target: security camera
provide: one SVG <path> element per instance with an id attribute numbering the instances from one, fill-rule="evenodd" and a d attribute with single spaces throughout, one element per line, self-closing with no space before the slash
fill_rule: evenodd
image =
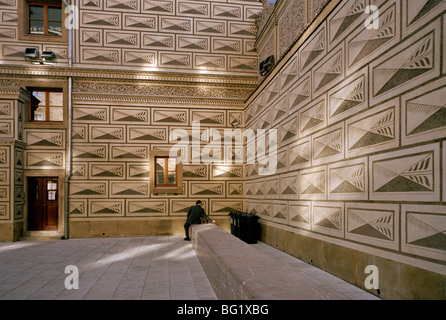
<path id="1" fill-rule="evenodd" d="M 26 48 L 25 51 L 24 55 L 26 59 L 37 59 L 39 57 L 39 53 L 37 48 Z"/>
<path id="2" fill-rule="evenodd" d="M 55 56 L 54 52 L 50 51 L 43 51 L 41 55 L 41 58 L 47 60 L 51 60 L 55 58 Z"/>

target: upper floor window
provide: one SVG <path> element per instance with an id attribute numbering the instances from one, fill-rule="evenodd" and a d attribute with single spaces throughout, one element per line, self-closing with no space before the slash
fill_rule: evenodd
<path id="1" fill-rule="evenodd" d="M 56 2 L 50 1 L 38 1 L 34 2 L 27 2 L 28 33 L 32 34 L 50 36 L 62 36 L 62 6 Z"/>
<path id="2" fill-rule="evenodd" d="M 51 42 L 66 43 L 68 40 L 68 32 L 64 22 L 67 19 L 68 15 L 65 11 L 65 7 L 62 0 L 21 0 L 16 2 L 18 3 L 18 39 L 20 40 L 42 42 Z"/>
<path id="3" fill-rule="evenodd" d="M 31 99 L 29 114 L 29 121 L 36 122 L 63 122 L 63 112 L 64 114 L 63 105 L 63 93 L 62 89 L 54 88 L 47 89 L 39 88 L 32 88 L 28 91 L 37 99 Z"/>

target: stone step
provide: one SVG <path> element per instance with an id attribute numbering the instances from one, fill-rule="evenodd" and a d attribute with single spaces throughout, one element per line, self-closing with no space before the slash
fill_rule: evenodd
<path id="1" fill-rule="evenodd" d="M 44 241 L 61 240 L 62 238 L 62 236 L 23 236 L 19 238 L 19 241 Z"/>

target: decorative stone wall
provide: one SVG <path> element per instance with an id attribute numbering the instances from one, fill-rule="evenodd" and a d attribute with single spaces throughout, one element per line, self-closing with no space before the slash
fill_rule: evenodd
<path id="1" fill-rule="evenodd" d="M 328 1 L 326 0 L 283 0 L 276 2 L 274 6 L 263 1 L 264 10 L 260 18 L 258 34 L 255 45 L 258 53 L 258 59 L 260 63 L 272 54 L 277 62 L 291 49 L 291 47 L 301 35 L 310 23 L 319 13 Z M 259 75 L 259 81 L 263 80 L 265 76 Z"/>
<path id="2" fill-rule="evenodd" d="M 111 218 L 181 218 L 182 224 L 189 208 L 198 199 L 203 201 L 206 212 L 215 218 L 219 216 L 226 218 L 230 210 L 243 210 L 243 164 L 236 164 L 234 155 L 223 150 L 224 129 L 232 128 L 231 123 L 235 120 L 242 124 L 243 119 L 242 100 L 237 105 L 227 106 L 221 103 L 215 108 L 212 99 L 203 99 L 195 105 L 183 104 L 184 99 L 191 99 L 196 88 L 185 87 L 171 92 L 180 96 L 182 90 L 187 93 L 187 98 L 167 97 L 172 87 L 163 85 L 164 95 L 154 98 L 151 92 L 156 85 L 138 83 L 134 81 L 122 83 L 112 82 L 103 82 L 97 86 L 89 81 L 79 79 L 74 86 L 73 128 L 72 132 L 73 150 L 73 174 L 70 186 L 70 220 L 73 222 L 77 220 Z M 183 194 L 151 194 L 149 188 L 149 156 L 152 151 L 168 151 L 175 146 L 179 147 L 183 165 Z M 209 164 L 204 159 L 195 158 L 210 141 L 208 129 L 215 129 L 220 133 L 222 150 L 216 156 L 229 160 L 223 164 Z M 170 134 L 176 129 L 181 129 L 185 135 L 176 140 L 172 140 Z M 197 136 L 192 130 L 193 121 L 200 121 L 200 131 Z M 170 105 L 160 105 L 148 103 L 151 99 L 162 99 Z M 209 87 L 201 90 L 212 92 L 217 96 L 220 89 Z M 95 97 L 94 103 L 87 100 L 94 91 Z M 133 99 L 128 98 L 133 94 Z M 141 94 L 147 92 L 147 96 Z"/>
<path id="3" fill-rule="evenodd" d="M 24 118 L 22 161 L 25 196 L 21 202 L 25 209 L 23 219 L 26 233 L 27 206 L 25 190 L 27 178 L 35 175 L 58 177 L 61 188 L 68 173 L 68 162 L 72 162 L 72 175 L 69 186 L 69 208 L 64 208 L 64 189 L 60 189 L 58 237 L 64 233 L 63 217 L 66 210 L 69 215 L 69 236 L 102 236 L 146 234 L 177 234 L 184 231 L 182 227 L 188 207 L 198 199 L 204 200 L 206 211 L 226 223 L 229 219 L 227 213 L 233 209 L 243 210 L 243 164 L 235 164 L 235 159 L 242 156 L 224 148 L 218 153 L 232 160 L 222 165 L 200 162 L 184 165 L 184 193 L 176 195 L 149 194 L 149 153 L 156 150 L 168 150 L 178 142 L 168 138 L 173 129 L 181 129 L 187 133 L 189 142 L 197 142 L 200 150 L 208 143 L 205 129 L 214 128 L 224 137 L 223 132 L 235 120 L 243 126 L 243 104 L 256 87 L 258 62 L 254 44 L 257 31 L 255 22 L 263 7 L 257 0 L 203 1 L 168 0 L 164 1 L 78 0 L 72 2 L 79 8 L 79 28 L 73 31 L 73 68 L 68 67 L 68 42 L 33 41 L 19 34 L 19 25 L 25 19 L 19 0 L 4 0 L 0 5 L 0 85 L 23 87 L 63 86 L 66 100 L 73 99 L 73 127 L 68 129 L 67 116 L 63 124 L 30 123 Z M 51 66 L 33 65 L 24 59 L 24 48 L 54 51 L 56 58 Z M 5 139 L 17 122 L 11 118 L 0 117 L 0 139 Z M 191 143 L 181 147 L 184 157 L 191 161 L 194 151 Z M 201 137 L 192 137 L 192 121 L 201 121 Z M 68 76 L 73 79 L 73 95 L 68 97 Z M 8 202 L 7 216 L 11 217 L 15 206 Z M 15 154 L 8 145 L 8 155 Z M 12 191 L 6 195 L 13 199 Z M 13 175 L 4 177 L 10 181 Z"/>
<path id="4" fill-rule="evenodd" d="M 205 209 L 224 229 L 229 227 L 229 211 L 244 209 L 244 174 L 243 155 L 230 148 L 224 148 L 225 140 L 238 138 L 225 136 L 225 129 L 233 130 L 232 123 L 236 121 L 243 127 L 243 103 L 256 87 L 256 77 L 181 74 L 177 73 L 162 74 L 147 72 L 136 72 L 87 69 L 79 70 L 39 67 L 32 69 L 39 76 L 31 76 L 29 67 L 3 65 L 2 70 L 7 77 L 0 79 L 5 88 L 1 102 L 11 102 L 3 107 L 4 134 L 11 138 L 21 135 L 23 142 L 15 154 L 8 140 L 4 148 L 5 162 L 1 167 L 14 167 L 19 180 L 13 189 L 18 195 L 15 202 L 11 200 L 13 192 L 10 188 L 5 194 L 9 202 L 4 206 L 5 212 L 4 219 L 11 220 L 13 207 L 18 212 L 25 212 L 19 218 L 23 227 L 14 239 L 8 237 L 5 241 L 17 240 L 19 236 L 43 236 L 43 232 L 26 232 L 27 211 L 26 178 L 33 176 L 59 177 L 59 229 L 50 236 L 64 235 L 64 181 L 66 174 L 70 139 L 72 143 L 71 156 L 72 173 L 69 186 L 69 237 L 149 235 L 147 234 L 182 234 L 186 214 L 189 208 L 198 198 L 205 203 Z M 65 82 L 62 75 L 71 75 L 73 79 L 73 109 L 71 135 L 67 124 L 44 124 L 25 122 L 23 130 L 21 120 L 26 118 L 27 103 L 18 104 L 6 93 L 31 83 L 38 83 L 40 77 L 45 77 L 46 83 Z M 180 148 L 183 162 L 183 194 L 150 194 L 149 160 L 151 151 L 168 151 L 175 146 Z M 203 149 L 211 142 L 209 129 L 215 129 L 220 135 L 221 150 L 212 150 L 220 162 L 210 164 Z M 10 168 L 4 175 L 4 183 L 9 184 L 14 177 Z M 200 131 L 197 135 L 192 130 L 192 122 L 200 122 Z M 12 156 L 21 156 L 21 167 L 14 166 Z M 175 140 L 169 136 L 176 129 L 181 129 L 181 135 Z M 12 114 L 20 111 L 20 116 Z"/>
<path id="5" fill-rule="evenodd" d="M 217 0 L 199 1 L 165 0 L 161 1 L 143 0 L 132 1 L 120 0 L 77 0 L 72 2 L 78 7 L 79 27 L 75 31 L 74 65 L 78 67 L 96 67 L 100 65 L 106 68 L 164 71 L 180 70 L 187 72 L 198 70 L 215 73 L 247 74 L 256 75 L 258 63 L 254 44 L 257 31 L 255 24 L 256 17 L 261 13 L 262 7 L 258 0 L 224 1 Z M 36 48 L 41 52 L 49 49 L 55 53 L 56 59 L 52 61 L 55 65 L 64 66 L 68 65 L 68 44 L 41 41 L 19 40 L 19 25 L 25 18 L 18 8 L 18 0 L 0 1 L 0 37 L 3 41 L 0 45 L 0 59 L 1 63 L 24 64 L 23 55 L 25 48 Z"/>
<path id="6" fill-rule="evenodd" d="M 247 165 L 245 186 L 247 210 L 257 213 L 268 231 L 272 229 L 354 249 L 364 253 L 415 266 L 445 276 L 446 255 L 445 241 L 446 211 L 445 176 L 446 118 L 444 100 L 446 96 L 445 55 L 444 39 L 446 18 L 444 1 L 372 1 L 379 9 L 379 29 L 367 29 L 364 23 L 368 15 L 364 13 L 368 1 L 362 0 L 339 1 L 335 9 L 331 12 L 265 86 L 251 97 L 245 111 L 245 121 L 248 129 L 278 129 L 278 169 L 275 175 L 263 176 L 259 174 L 262 164 Z M 279 235 L 266 236 L 273 245 L 281 243 L 282 249 L 292 251 L 300 243 L 281 242 Z M 329 255 L 326 261 L 317 262 L 334 269 L 339 261 Z M 442 283 L 422 284 L 437 288 Z M 444 298 L 444 290 L 435 294 Z"/>
<path id="7" fill-rule="evenodd" d="M 223 78 L 213 79 L 214 84 L 204 86 L 201 82 L 205 77 L 187 77 L 188 81 L 181 82 L 181 77 L 170 76 L 171 80 L 144 82 L 123 80 L 119 82 L 105 79 L 97 83 L 88 78 L 77 78 L 74 84 L 73 128 L 72 132 L 73 150 L 73 175 L 70 187 L 70 221 L 97 218 L 129 217 L 134 218 L 180 218 L 182 222 L 191 204 L 200 199 L 204 202 L 206 213 L 226 218 L 230 210 L 243 210 L 243 164 L 235 164 L 235 154 L 227 153 L 231 151 L 222 149 L 218 155 L 222 160 L 227 159 L 224 164 L 209 164 L 196 158 L 195 147 L 202 148 L 210 142 L 207 129 L 216 129 L 220 134 L 223 148 L 224 129 L 232 128 L 231 123 L 236 119 L 243 127 L 243 102 L 252 91 L 254 82 L 234 78 Z M 181 150 L 180 156 L 187 163 L 183 164 L 183 194 L 149 194 L 149 156 L 151 151 L 168 151 L 174 146 L 179 146 Z M 184 144 L 170 139 L 170 133 L 179 128 L 188 136 L 180 137 Z M 200 134 L 195 136 L 191 126 L 194 121 L 200 121 Z"/>
<path id="8" fill-rule="evenodd" d="M 148 68 L 152 70 L 180 70 L 189 71 L 198 69 L 216 72 L 244 73 L 257 74 L 257 60 L 254 44 L 256 34 L 255 19 L 263 7 L 255 0 L 233 1 L 190 1 L 172 0 L 160 1 L 142 0 L 134 1 L 116 0 L 94 1 L 80 0 L 80 29 L 76 31 L 79 44 L 76 48 L 76 63 L 83 65 L 106 65 L 110 67 L 123 66 L 127 68 Z"/>
<path id="9" fill-rule="evenodd" d="M 1 98 L 0 99 L 0 241 L 6 241 L 17 240 L 23 231 L 24 202 L 25 198 L 24 181 L 24 151 L 25 145 L 23 141 L 23 107 L 29 100 L 29 93 L 17 87 L 0 87 Z"/>
<path id="10" fill-rule="evenodd" d="M 25 64 L 24 57 L 24 52 L 26 48 L 34 48 L 38 49 L 40 53 L 44 51 L 54 51 L 56 58 L 53 62 L 57 65 L 67 65 L 68 61 L 68 45 L 63 43 L 53 43 L 46 41 L 41 41 L 19 40 L 19 29 L 18 24 L 26 20 L 19 13 L 19 0 L 5 0 L 0 2 L 0 37 L 1 41 L 0 46 L 0 64 Z"/>

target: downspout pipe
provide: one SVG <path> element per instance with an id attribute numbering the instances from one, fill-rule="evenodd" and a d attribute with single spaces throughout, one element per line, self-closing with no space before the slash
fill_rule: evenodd
<path id="1" fill-rule="evenodd" d="M 68 126 L 66 158 L 66 171 L 65 175 L 64 198 L 64 239 L 69 239 L 69 184 L 72 172 L 71 160 L 72 156 L 72 89 L 73 83 L 71 74 L 68 77 Z M 70 68 L 73 66 L 73 26 L 71 23 L 68 30 L 68 64 Z M 66 1 L 68 0 L 63 0 L 64 5 L 65 9 L 71 5 Z M 77 18 L 77 15 L 73 15 L 72 19 Z"/>

